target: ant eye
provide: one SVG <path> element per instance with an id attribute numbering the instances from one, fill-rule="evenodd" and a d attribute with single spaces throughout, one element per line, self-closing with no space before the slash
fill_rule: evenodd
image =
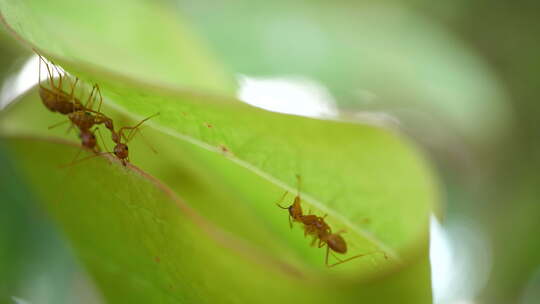
<path id="1" fill-rule="evenodd" d="M 125 149 L 128 150 L 128 146 L 125 146 Z"/>

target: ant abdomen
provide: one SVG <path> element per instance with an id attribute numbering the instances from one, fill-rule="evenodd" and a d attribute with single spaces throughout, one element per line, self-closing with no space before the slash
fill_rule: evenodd
<path id="1" fill-rule="evenodd" d="M 325 242 L 326 242 L 328 247 L 335 252 L 342 254 L 345 254 L 347 251 L 347 245 L 345 241 L 341 235 L 339 234 L 330 234 L 325 238 Z"/>

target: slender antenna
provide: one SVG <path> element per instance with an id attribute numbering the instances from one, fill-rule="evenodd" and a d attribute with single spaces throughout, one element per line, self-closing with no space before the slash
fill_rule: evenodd
<path id="1" fill-rule="evenodd" d="M 148 120 L 160 114 L 159 112 L 157 113 L 152 115 L 140 121 L 137 125 L 130 127 L 123 127 L 117 132 L 120 133 L 122 137 L 123 136 L 126 141 L 126 143 L 130 141 L 132 139 L 133 135 L 133 130 L 137 129 L 138 127 Z M 128 133 L 127 137 L 123 135 L 123 130 L 130 130 L 129 135 Z"/>
<path id="2" fill-rule="evenodd" d="M 141 129 L 137 129 L 135 132 L 139 132 L 138 133 L 141 137 L 145 143 L 151 150 L 154 154 L 158 154 L 158 151 L 153 148 L 153 147 L 143 135 L 143 132 L 142 134 Z M 133 137 L 135 135 L 134 133 Z"/>
<path id="3" fill-rule="evenodd" d="M 289 207 L 284 207 L 280 205 L 280 204 L 288 193 L 288 191 L 286 191 L 281 197 L 276 204 L 279 207 L 283 209 L 289 209 Z"/>

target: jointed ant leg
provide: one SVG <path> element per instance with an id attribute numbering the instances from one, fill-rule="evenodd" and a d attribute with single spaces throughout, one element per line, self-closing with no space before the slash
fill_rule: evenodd
<path id="1" fill-rule="evenodd" d="M 292 230 L 293 227 L 293 223 L 291 218 L 292 218 L 289 214 L 288 219 L 289 225 Z"/>
<path id="2" fill-rule="evenodd" d="M 328 245 L 327 248 L 325 260 L 325 263 L 328 267 L 328 259 L 330 248 Z"/>
<path id="3" fill-rule="evenodd" d="M 99 128 L 94 129 L 97 131 L 100 138 L 104 146 L 107 151 L 110 151 L 106 145 L 106 144 L 102 135 Z"/>
<path id="4" fill-rule="evenodd" d="M 362 257 L 376 253 L 383 253 L 383 254 L 386 260 L 387 257 L 385 253 L 383 251 L 377 250 L 378 251 L 374 251 L 362 254 L 359 254 L 352 257 L 348 258 L 344 260 L 340 260 L 340 259 L 336 257 L 336 258 L 340 261 L 336 263 L 331 265 L 326 265 L 329 267 L 333 267 L 338 265 L 349 261 L 357 258 Z"/>
<path id="5" fill-rule="evenodd" d="M 87 160 L 95 157 L 100 156 L 107 154 L 114 154 L 111 152 L 99 152 L 91 155 L 78 160 L 74 162 L 59 166 L 62 168 L 72 166 L 76 164 Z"/>
<path id="6" fill-rule="evenodd" d="M 50 62 L 53 64 L 53 67 L 57 72 L 59 76 L 59 84 L 58 89 L 62 91 L 63 89 L 62 80 L 63 82 L 63 76 L 58 66 L 57 67 L 54 63 Z"/>
<path id="7" fill-rule="evenodd" d="M 68 120 L 64 120 L 60 122 L 59 122 L 48 127 L 49 130 L 61 125 L 66 123 L 70 121 Z"/>
<path id="8" fill-rule="evenodd" d="M 99 102 L 97 110 L 97 112 L 100 112 L 101 106 L 102 106 L 103 98 L 98 84 L 95 84 L 97 93 L 96 96 L 99 96 Z"/>
<path id="9" fill-rule="evenodd" d="M 70 99 L 73 99 L 74 95 L 75 88 L 79 80 L 78 77 L 76 77 L 74 82 L 73 83 L 71 87 Z"/>
<path id="10" fill-rule="evenodd" d="M 85 105 L 83 106 L 87 109 L 91 109 L 91 108 L 93 105 L 92 98 L 93 98 L 96 87 L 96 85 L 94 85 L 87 99 L 87 101 Z"/>
<path id="11" fill-rule="evenodd" d="M 54 78 L 49 66 L 49 65 L 45 60 L 44 58 L 40 56 L 47 70 L 49 78 L 49 82 L 52 90 L 53 88 L 54 90 L 55 86 L 53 80 Z"/>

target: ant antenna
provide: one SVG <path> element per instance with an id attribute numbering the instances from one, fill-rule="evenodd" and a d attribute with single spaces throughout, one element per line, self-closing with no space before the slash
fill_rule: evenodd
<path id="1" fill-rule="evenodd" d="M 64 168 L 75 165 L 75 164 L 80 163 L 87 160 L 95 157 L 104 155 L 109 154 L 113 154 L 113 152 L 100 152 L 94 154 L 72 162 L 67 164 L 61 165 L 60 168 Z"/>
<path id="2" fill-rule="evenodd" d="M 130 127 L 123 127 L 117 132 L 123 137 L 127 144 L 133 137 L 134 133 L 135 135 L 134 130 L 135 130 L 146 121 L 160 114 L 159 112 L 157 113 L 152 115 L 140 121 L 137 125 Z M 130 130 L 128 135 L 126 137 L 123 133 L 123 130 Z"/>
<path id="3" fill-rule="evenodd" d="M 288 191 L 286 191 L 281 197 L 278 201 L 278 202 L 282 202 L 285 197 L 288 193 Z M 284 207 L 282 206 L 278 203 L 276 203 L 277 206 L 283 209 L 289 209 L 288 207 Z"/>
<path id="4" fill-rule="evenodd" d="M 141 129 L 136 129 L 135 131 L 134 129 L 133 135 L 130 136 L 130 139 L 134 137 L 137 133 L 138 131 L 138 133 L 141 137 L 145 143 L 150 149 L 154 154 L 158 154 L 157 149 L 156 151 L 153 147 L 147 140 L 143 135 L 143 132 L 142 134 Z"/>
<path id="5" fill-rule="evenodd" d="M 132 130 L 135 129 L 136 129 L 146 121 L 154 117 L 159 115 L 161 113 L 157 112 L 159 113 L 156 113 L 142 120 L 136 125 L 132 127 L 131 128 L 130 135 L 128 135 L 129 140 L 131 140 L 132 136 L 131 135 Z"/>

